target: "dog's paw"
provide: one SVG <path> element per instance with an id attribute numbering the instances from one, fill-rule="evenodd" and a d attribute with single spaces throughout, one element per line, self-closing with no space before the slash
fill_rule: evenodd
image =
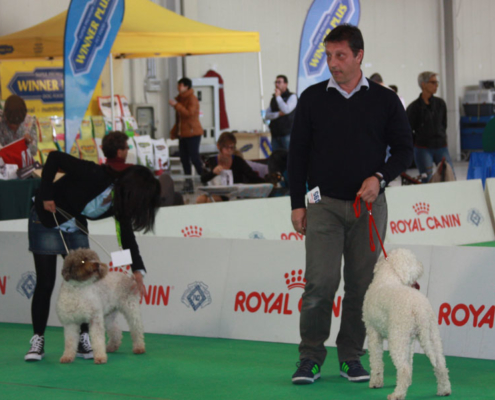
<path id="1" fill-rule="evenodd" d="M 118 350 L 119 349 L 119 345 L 115 344 L 108 344 L 106 348 L 107 353 L 112 353 Z"/>
<path id="2" fill-rule="evenodd" d="M 144 354 L 145 352 L 145 347 L 143 346 L 140 346 L 133 348 L 133 353 L 136 354 Z"/>
<path id="3" fill-rule="evenodd" d="M 382 388 L 383 386 L 383 378 L 377 377 L 371 377 L 369 384 L 369 387 L 372 388 Z"/>
<path id="4" fill-rule="evenodd" d="M 405 396 L 401 396 L 394 393 L 387 395 L 387 400 L 405 400 Z"/>
<path id="5" fill-rule="evenodd" d="M 94 363 L 97 364 L 106 364 L 107 362 L 107 356 L 105 355 L 103 356 L 95 356 L 94 359 Z"/>
<path id="6" fill-rule="evenodd" d="M 72 363 L 74 361 L 75 357 L 71 356 L 64 355 L 60 358 L 60 362 L 63 363 Z"/>
<path id="7" fill-rule="evenodd" d="M 441 391 L 437 392 L 437 396 L 441 396 L 443 397 L 450 396 L 451 392 L 450 390 L 448 391 Z"/>

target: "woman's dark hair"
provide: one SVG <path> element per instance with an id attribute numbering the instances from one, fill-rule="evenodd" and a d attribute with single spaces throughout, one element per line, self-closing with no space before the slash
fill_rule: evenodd
<path id="1" fill-rule="evenodd" d="M 4 116 L 7 122 L 13 124 L 20 125 L 24 120 L 27 114 L 27 107 L 25 101 L 20 97 L 16 95 L 11 95 L 6 99 L 4 107 Z"/>
<path id="2" fill-rule="evenodd" d="M 119 221 L 126 220 L 130 220 L 134 231 L 142 231 L 146 232 L 153 231 L 155 222 L 155 217 L 160 205 L 160 196 L 161 188 L 159 182 L 148 168 L 136 165 L 128 168 L 121 173 L 114 186 L 114 201 L 115 216 Z"/>
<path id="3" fill-rule="evenodd" d="M 124 133 L 120 131 L 111 131 L 103 138 L 102 143 L 102 149 L 104 154 L 106 158 L 113 158 L 117 157 L 117 150 L 125 150 L 127 146 L 127 142 L 129 137 Z"/>
<path id="4" fill-rule="evenodd" d="M 395 85 L 389 85 L 390 88 L 396 93 L 398 93 L 398 87 Z"/>
<path id="5" fill-rule="evenodd" d="M 364 51 L 364 42 L 363 37 L 361 31 L 357 27 L 350 24 L 343 24 L 338 26 L 331 30 L 329 34 L 324 38 L 324 43 L 331 42 L 333 43 L 338 42 L 347 41 L 355 57 L 356 57 L 360 49 Z"/>
<path id="6" fill-rule="evenodd" d="M 368 78 L 372 81 L 381 84 L 383 83 L 383 79 L 379 73 L 374 73 Z"/>
<path id="7" fill-rule="evenodd" d="M 190 78 L 184 77 L 185 78 L 181 78 L 178 82 L 178 84 L 182 84 L 190 89 L 192 86 L 192 82 Z"/>
<path id="8" fill-rule="evenodd" d="M 233 143 L 235 146 L 237 141 L 235 135 L 231 132 L 225 131 L 227 132 L 223 132 L 219 137 L 217 141 L 217 143 L 220 147 L 224 147 L 225 145 L 229 143 Z"/>

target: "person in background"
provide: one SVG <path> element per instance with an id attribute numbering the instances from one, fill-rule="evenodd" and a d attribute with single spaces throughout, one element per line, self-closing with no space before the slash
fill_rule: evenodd
<path id="1" fill-rule="evenodd" d="M 111 131 L 103 138 L 102 143 L 102 150 L 106 159 L 106 165 L 108 165 L 112 168 L 117 171 L 122 171 L 133 165 L 125 163 L 129 149 L 128 141 L 128 137 L 125 133 L 118 131 Z"/>
<path id="2" fill-rule="evenodd" d="M 306 283 L 302 299 L 300 322 L 299 366 L 292 377 L 293 384 L 309 384 L 319 378 L 327 353 L 324 342 L 329 338 L 334 297 L 341 281 L 341 266 L 343 256 L 344 294 L 340 329 L 336 340 L 340 375 L 352 382 L 369 381 L 369 372 L 365 370 L 360 361 L 362 355 L 366 332 L 362 317 L 364 296 L 373 276 L 373 270 L 380 253 L 380 246 L 373 253 L 370 248 L 369 218 L 364 202 L 371 203 L 377 230 L 384 241 L 387 221 L 387 204 L 384 191 L 386 185 L 410 165 L 412 158 L 412 136 L 405 111 L 395 93 L 365 78 L 361 68 L 364 52 L 364 42 L 360 29 L 344 23 L 331 30 L 324 40 L 327 64 L 331 74 L 331 79 L 308 87 L 301 95 L 296 111 L 289 152 L 288 166 L 292 212 L 291 218 L 295 231 L 306 236 Z M 305 198 L 308 186 L 315 200 L 306 207 Z M 357 218 L 352 207 L 357 200 L 362 213 Z M 385 155 L 388 144 L 391 148 L 391 157 L 385 162 Z M 379 242 L 377 235 L 373 233 L 375 243 Z"/>
<path id="3" fill-rule="evenodd" d="M 219 155 L 209 158 L 206 162 L 204 170 L 200 180 L 205 184 L 220 174 L 225 170 L 231 170 L 234 183 L 265 183 L 265 180 L 258 175 L 246 162 L 243 158 L 234 155 L 236 148 L 236 138 L 234 134 L 230 132 L 223 132 L 220 136 L 217 142 L 217 147 L 219 151 Z M 196 204 L 211 202 L 211 200 L 205 193 L 196 199 Z M 214 195 L 213 198 L 216 201 L 225 201 L 229 199 L 224 196 L 222 197 Z"/>
<path id="4" fill-rule="evenodd" d="M 406 108 L 406 106 L 404 98 L 399 95 L 398 92 L 398 87 L 395 85 L 389 85 L 390 89 L 391 89 L 398 95 L 400 100 L 404 107 L 405 110 Z"/>
<path id="5" fill-rule="evenodd" d="M 414 157 L 415 163 L 422 177 L 422 182 L 425 183 L 429 181 L 433 174 L 433 163 L 438 165 L 444 157 L 454 171 L 454 169 L 447 145 L 447 108 L 444 100 L 434 96 L 437 91 L 439 83 L 437 73 L 426 71 L 418 74 L 418 84 L 421 89 L 420 96 L 407 107 L 407 113 L 413 133 L 414 147 Z"/>
<path id="6" fill-rule="evenodd" d="M 24 139 L 32 156 L 37 155 L 37 135 L 36 124 L 33 117 L 27 115 L 27 107 L 25 101 L 20 97 L 16 95 L 11 95 L 6 99 L 3 111 L 0 111 L 0 148 L 24 137 Z"/>
<path id="7" fill-rule="evenodd" d="M 134 231 L 153 231 L 156 213 L 160 205 L 160 184 L 149 169 L 143 166 L 130 166 L 120 173 L 107 165 L 99 165 L 92 162 L 79 159 L 62 152 L 54 151 L 49 154 L 43 170 L 40 188 L 35 197 L 35 203 L 28 218 L 28 229 L 29 249 L 33 254 L 36 273 L 36 282 L 31 308 L 33 327 L 33 336 L 30 341 L 31 347 L 25 357 L 25 361 L 38 361 L 44 357 L 44 335 L 49 315 L 51 296 L 56 278 L 57 255 L 67 255 L 67 249 L 89 248 L 87 219 L 95 220 L 113 216 L 119 224 L 116 224 L 117 235 L 121 238 L 122 248 L 129 249 L 132 257 L 132 269 L 137 289 L 141 294 L 144 292 L 143 279 L 145 275 L 145 266 L 140 254 Z M 77 355 L 86 359 L 94 358 L 88 334 L 88 324 L 82 324 L 80 340 Z M 55 175 L 60 170 L 66 174 L 54 183 Z"/>
<path id="8" fill-rule="evenodd" d="M 192 171 L 191 166 L 191 161 L 194 166 L 198 174 L 201 175 L 203 167 L 199 152 L 201 137 L 203 134 L 203 129 L 199 120 L 199 113 L 200 111 L 199 102 L 192 88 L 192 81 L 188 78 L 184 77 L 179 80 L 177 87 L 179 94 L 175 99 L 170 99 L 169 103 L 176 111 L 176 122 L 170 133 L 171 139 L 179 138 L 179 152 L 181 161 L 185 175 L 191 175 Z M 192 180 L 186 180 L 187 191 L 192 191 Z"/>
<path id="9" fill-rule="evenodd" d="M 378 73 L 373 73 L 369 78 L 370 80 L 383 86 L 385 86 L 381 75 Z"/>
<path id="10" fill-rule="evenodd" d="M 290 141 L 290 135 L 292 128 L 296 105 L 297 107 L 297 96 L 288 89 L 288 78 L 284 75 L 277 75 L 275 83 L 275 91 L 271 100 L 270 105 L 266 110 L 265 115 L 265 119 L 270 121 L 269 127 L 271 132 L 271 138 L 272 150 L 283 149 L 288 150 Z"/>

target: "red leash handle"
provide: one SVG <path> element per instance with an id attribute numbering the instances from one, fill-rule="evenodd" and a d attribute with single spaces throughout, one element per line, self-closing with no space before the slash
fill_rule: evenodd
<path id="1" fill-rule="evenodd" d="M 388 258 L 381 238 L 376 225 L 374 218 L 372 214 L 372 204 L 365 201 L 365 205 L 368 211 L 369 215 L 369 225 L 370 247 L 371 251 L 375 251 L 376 247 L 373 238 L 373 226 L 376 233 L 386 260 Z M 359 218 L 361 213 L 361 209 L 360 196 L 358 195 L 353 205 L 356 217 Z"/>

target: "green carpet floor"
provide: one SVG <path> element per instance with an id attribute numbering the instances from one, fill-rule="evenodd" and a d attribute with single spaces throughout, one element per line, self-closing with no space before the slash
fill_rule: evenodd
<path id="1" fill-rule="evenodd" d="M 170 400 L 189 399 L 241 400 L 246 399 L 333 399 L 338 400 L 357 399 L 361 400 L 384 399 L 392 392 L 395 384 L 395 370 L 387 352 L 385 356 L 385 388 L 370 390 L 366 384 L 356 384 L 339 377 L 335 349 L 330 347 L 327 362 L 322 369 L 322 378 L 312 385 L 302 386 L 292 385 L 290 378 L 294 371 L 298 353 L 296 345 L 246 341 L 151 334 L 146 334 L 147 354 L 133 356 L 129 334 L 125 334 L 121 349 L 110 356 L 106 365 L 94 365 L 92 360 L 77 359 L 73 364 L 63 365 L 58 362 L 63 350 L 63 332 L 61 328 L 48 328 L 46 333 L 45 358 L 39 362 L 24 362 L 23 357 L 28 348 L 32 330 L 30 325 L 0 323 L 0 339 L 2 354 L 0 361 L 0 399 L 72 400 L 87 399 L 166 399 Z M 495 361 L 447 357 L 453 391 L 452 399 L 495 399 Z M 436 399 L 436 384 L 432 369 L 426 356 L 417 354 L 414 358 L 413 383 L 409 390 L 407 399 Z M 365 367 L 370 366 L 366 355 L 362 360 Z"/>

